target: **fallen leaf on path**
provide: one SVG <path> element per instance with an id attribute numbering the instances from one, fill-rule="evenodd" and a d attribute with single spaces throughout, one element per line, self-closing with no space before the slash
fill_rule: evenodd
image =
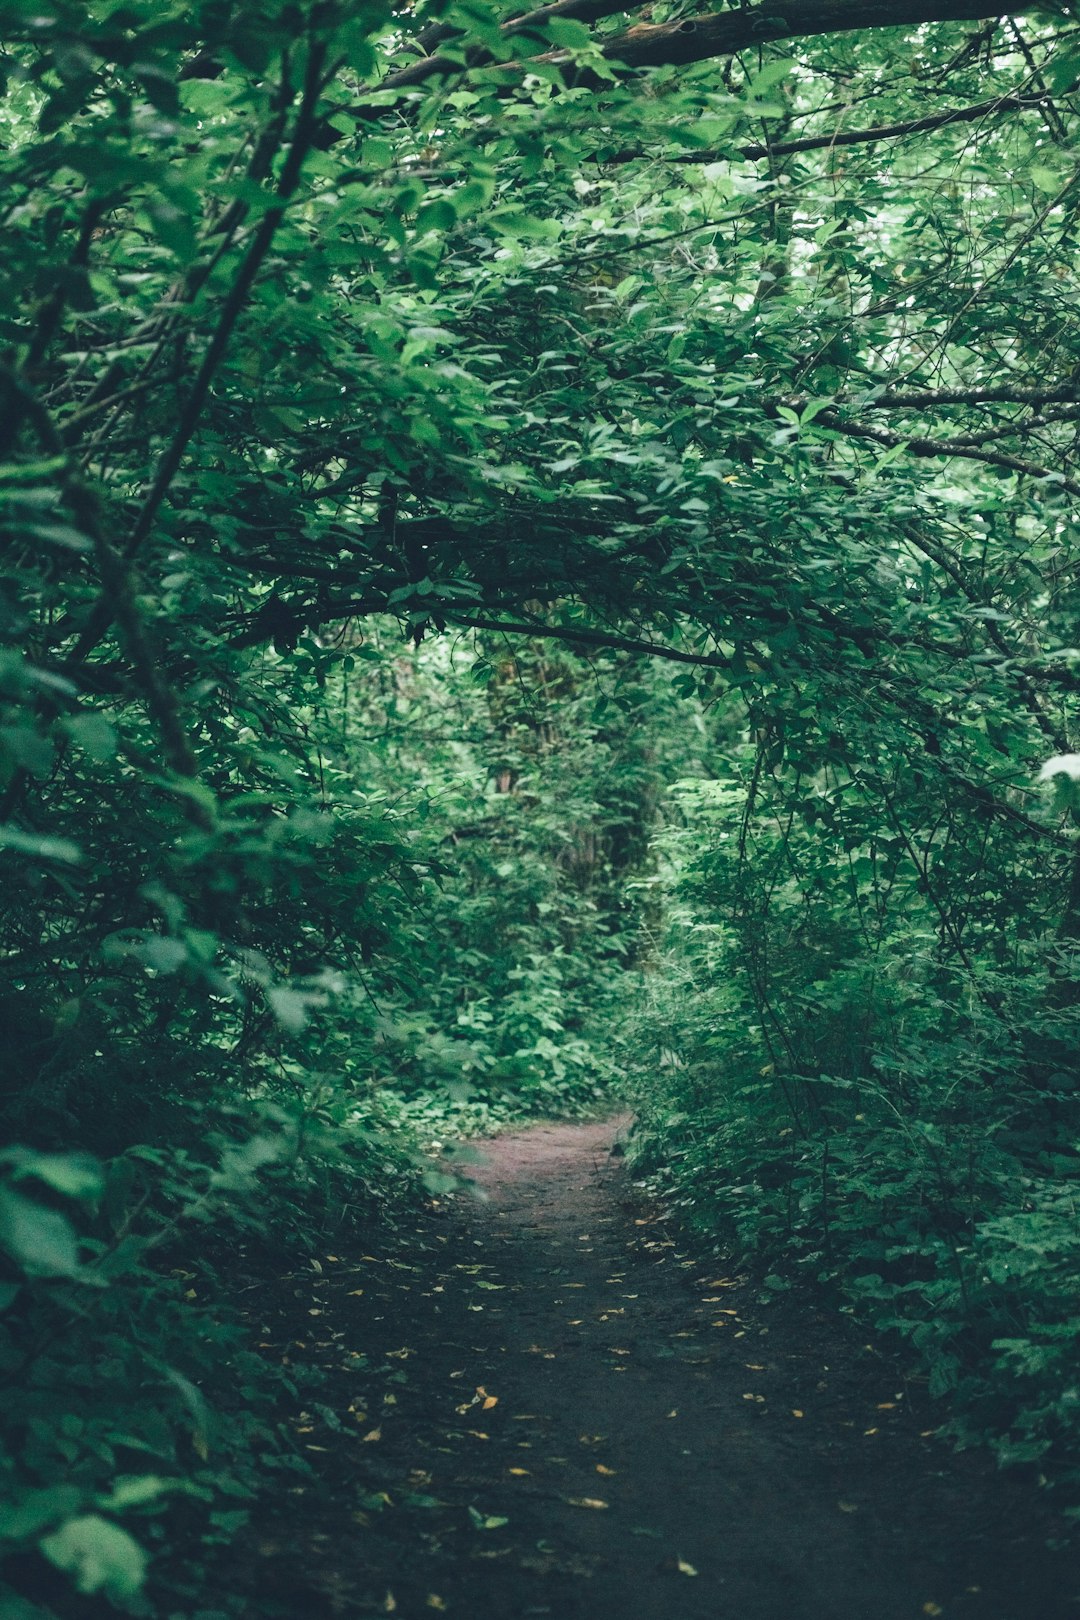
<path id="1" fill-rule="evenodd" d="M 564 1499 L 568 1504 L 576 1507 L 601 1510 L 609 1508 L 609 1503 L 604 1500 L 595 1498 L 584 1497 L 580 1498 L 566 1498 Z"/>
<path id="2" fill-rule="evenodd" d="M 383 1608 L 384 1612 L 391 1613 L 396 1611 L 398 1606 L 397 1601 L 392 1591 L 388 1590 L 383 1603 Z"/>
<path id="3" fill-rule="evenodd" d="M 742 1397 L 744 1400 L 758 1403 L 762 1403 L 766 1400 L 763 1395 L 751 1393 L 744 1393 Z"/>
<path id="4" fill-rule="evenodd" d="M 617 1471 L 602 1464 L 596 1464 L 596 1471 L 600 1474 L 607 1477 L 614 1477 Z"/>
<path id="5" fill-rule="evenodd" d="M 476 1529 L 488 1531 L 504 1527 L 509 1521 L 506 1516 L 485 1514 L 470 1505 L 468 1511 L 470 1519 Z"/>
<path id="6" fill-rule="evenodd" d="M 362 1443 L 370 1443 L 380 1441 L 382 1437 L 381 1425 L 371 1430 L 362 1437 Z"/>
<path id="7" fill-rule="evenodd" d="M 483 1399 L 482 1406 L 482 1411 L 487 1411 L 493 1409 L 498 1403 L 498 1398 L 494 1396 L 488 1395 Z"/>
<path id="8" fill-rule="evenodd" d="M 940 1616 L 944 1611 L 940 1605 L 932 1601 L 928 1601 L 922 1605 L 922 1613 L 931 1616 Z"/>
<path id="9" fill-rule="evenodd" d="M 846 1501 L 840 1500 L 837 1505 L 840 1511 L 846 1513 L 854 1513 L 858 1511 L 857 1505 Z"/>
<path id="10" fill-rule="evenodd" d="M 426 1600 L 426 1607 L 436 1610 L 443 1611 L 447 1608 L 445 1600 L 440 1596 L 436 1594 L 429 1594 Z"/>
<path id="11" fill-rule="evenodd" d="M 676 1565 L 678 1572 L 687 1576 L 697 1576 L 698 1572 L 694 1566 L 682 1559 L 678 1559 Z"/>
<path id="12" fill-rule="evenodd" d="M 507 1470 L 512 1475 L 518 1477 L 529 1477 L 530 1471 L 526 1469 L 518 1467 L 512 1467 Z"/>
<path id="13" fill-rule="evenodd" d="M 792 1416 L 797 1419 L 801 1419 L 805 1416 L 803 1410 L 799 1409 L 792 1409 Z"/>
<path id="14" fill-rule="evenodd" d="M 666 1414 L 667 1419 L 677 1418 L 678 1414 L 678 1409 L 673 1409 Z"/>

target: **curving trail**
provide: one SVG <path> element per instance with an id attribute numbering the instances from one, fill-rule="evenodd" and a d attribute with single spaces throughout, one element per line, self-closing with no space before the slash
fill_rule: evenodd
<path id="1" fill-rule="evenodd" d="M 753 1284 L 680 1252 L 661 1210 L 643 1203 L 610 1150 L 620 1122 L 541 1126 L 485 1144 L 473 1174 L 480 1194 L 442 1201 L 425 1228 L 394 1254 L 329 1258 L 313 1292 L 331 1337 L 302 1348 L 322 1354 L 328 1380 L 318 1405 L 340 1428 L 306 1412 L 318 1483 L 296 1488 L 287 1521 L 262 1529 L 247 1574 L 257 1614 L 453 1614 L 471 1620 L 893 1620 L 1063 1620 L 1080 1615 L 1080 1575 L 1043 1545 L 1053 1527 L 1029 1480 L 998 1477 L 984 1459 L 956 1458 L 928 1433 L 941 1415 L 838 1315 L 794 1294 L 763 1305 Z M 359 1373 L 342 1347 L 362 1345 L 369 1361 Z"/>

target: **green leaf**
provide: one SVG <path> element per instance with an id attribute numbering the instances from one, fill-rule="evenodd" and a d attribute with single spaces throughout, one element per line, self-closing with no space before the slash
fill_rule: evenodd
<path id="1" fill-rule="evenodd" d="M 35 1202 L 10 1188 L 0 1188 L 0 1245 L 32 1276 L 78 1276 L 80 1269 L 77 1238 L 72 1225 L 63 1214 Z"/>
<path id="2" fill-rule="evenodd" d="M 93 1200 L 100 1196 L 104 1183 L 104 1174 L 101 1164 L 97 1160 L 83 1154 L 47 1154 L 20 1151 L 13 1163 L 12 1179 L 18 1181 L 29 1177 L 44 1183 L 63 1195 L 84 1201 Z"/>
<path id="3" fill-rule="evenodd" d="M 116 755 L 118 743 L 116 728 L 104 715 L 97 713 L 85 713 L 77 716 L 66 718 L 62 723 L 67 733 L 96 763 L 105 763 Z"/>
<path id="4" fill-rule="evenodd" d="M 55 861 L 72 865 L 80 863 L 84 857 L 78 845 L 68 839 L 30 833 L 9 824 L 0 825 L 0 850 L 5 848 L 36 857 L 43 861 Z"/>
<path id="5" fill-rule="evenodd" d="M 14 1501 L 0 1506 L 0 1538 L 16 1541 L 39 1535 L 50 1526 L 70 1517 L 83 1505 L 84 1493 L 79 1486 L 62 1484 L 42 1488 L 22 1490 Z"/>
<path id="6" fill-rule="evenodd" d="M 87 1595 L 100 1592 L 120 1602 L 135 1598 L 143 1586 L 148 1565 L 148 1557 L 142 1548 L 127 1531 L 97 1515 L 85 1515 L 73 1519 L 40 1542 L 41 1551 L 55 1566 L 71 1576 L 78 1591 Z"/>

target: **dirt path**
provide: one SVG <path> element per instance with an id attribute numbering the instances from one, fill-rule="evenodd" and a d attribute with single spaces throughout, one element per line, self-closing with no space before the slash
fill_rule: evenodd
<path id="1" fill-rule="evenodd" d="M 680 1254 L 661 1212 L 642 1203 L 611 1152 L 613 1124 L 543 1126 L 487 1144 L 474 1178 L 485 1197 L 448 1199 L 400 1253 L 326 1259 L 322 1273 L 292 1278 L 289 1360 L 322 1365 L 326 1379 L 300 1420 L 318 1480 L 294 1487 L 288 1514 L 249 1547 L 245 1575 L 258 1615 L 399 1614 L 413 1620 L 441 1611 L 471 1620 L 910 1620 L 926 1614 L 975 1620 L 1064 1620 L 1080 1616 L 1080 1574 L 1043 1544 L 1053 1527 L 1029 1480 L 997 1477 L 984 1459 L 957 1458 L 925 1431 L 941 1418 L 843 1318 L 790 1296 L 763 1306 L 753 1285 Z"/>

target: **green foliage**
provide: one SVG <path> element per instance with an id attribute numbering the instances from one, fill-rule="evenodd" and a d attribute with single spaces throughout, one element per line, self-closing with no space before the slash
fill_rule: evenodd
<path id="1" fill-rule="evenodd" d="M 899 785 L 884 829 L 875 812 L 885 788 L 866 762 L 851 770 L 835 767 L 811 784 L 791 772 L 763 770 L 760 750 L 751 750 L 744 787 L 707 781 L 682 783 L 679 820 L 666 836 L 660 881 L 671 891 L 668 948 L 645 975 L 652 1005 L 635 1033 L 642 1132 L 635 1153 L 692 1221 L 784 1274 L 838 1287 L 861 1315 L 906 1340 L 927 1372 L 931 1394 L 949 1395 L 955 1436 L 991 1442 L 1003 1461 L 1035 1461 L 1075 1485 L 1078 1429 L 1075 1209 L 1080 1176 L 1072 981 L 1061 977 L 1054 944 L 1053 893 L 1018 832 L 947 812 L 937 826 L 918 825 L 919 788 Z"/>
<path id="2" fill-rule="evenodd" d="M 56 1602 L 158 1603 L 167 1543 L 228 1534 L 230 1506 L 290 1461 L 274 1420 L 275 1377 L 240 1352 L 230 1316 L 177 1276 L 225 1241 L 309 1243 L 349 1219 L 369 1222 L 449 1171 L 419 1164 L 417 1146 L 540 1114 L 598 1109 L 634 1069 L 653 1146 L 697 1218 L 830 1278 L 911 1339 L 981 1432 L 1023 1455 L 1073 1445 L 1069 1211 L 1076 1129 L 1076 531 L 1075 38 L 1061 17 L 784 39 L 754 6 L 723 14 L 743 54 L 707 59 L 709 31 L 559 16 L 518 30 L 477 4 L 103 1 L 0 2 L 5 239 L 0 276 L 0 1008 L 5 1034 L 0 1232 L 7 1477 L 13 1584 L 49 1571 Z M 618 1056 L 642 977 L 655 1009 Z M 696 782 L 669 813 L 662 790 L 680 777 Z"/>

